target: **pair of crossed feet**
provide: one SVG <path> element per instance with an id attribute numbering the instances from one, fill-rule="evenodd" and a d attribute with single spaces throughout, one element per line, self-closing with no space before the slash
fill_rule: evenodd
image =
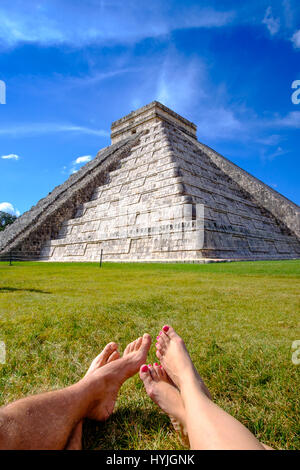
<path id="1" fill-rule="evenodd" d="M 87 418 L 102 421 L 107 419 L 113 411 L 119 389 L 126 380 L 138 372 L 148 395 L 164 412 L 168 414 L 176 431 L 180 432 L 182 438 L 187 441 L 184 404 L 181 395 L 181 390 L 186 382 L 192 380 L 197 382 L 199 387 L 206 396 L 211 398 L 209 392 L 195 368 L 182 339 L 171 326 L 165 325 L 157 336 L 156 355 L 161 364 L 156 363 L 147 365 L 145 363 L 151 343 L 151 336 L 146 334 L 129 344 L 126 348 L 122 357 L 118 351 L 117 344 L 113 342 L 106 345 L 102 352 L 95 358 L 82 381 L 87 382 L 93 397 Z"/>

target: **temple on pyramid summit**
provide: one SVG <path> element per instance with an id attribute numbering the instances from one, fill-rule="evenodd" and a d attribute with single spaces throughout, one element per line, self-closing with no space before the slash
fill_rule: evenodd
<path id="1" fill-rule="evenodd" d="M 102 250 L 104 260 L 119 262 L 204 262 L 238 260 L 270 260 L 300 258 L 300 226 L 299 207 L 271 188 L 196 139 L 196 125 L 155 101 L 112 123 L 111 130 L 111 145 L 99 151 L 97 156 L 50 193 L 0 234 L 0 255 L 11 252 L 23 253 L 34 259 L 49 261 L 98 261 Z"/>

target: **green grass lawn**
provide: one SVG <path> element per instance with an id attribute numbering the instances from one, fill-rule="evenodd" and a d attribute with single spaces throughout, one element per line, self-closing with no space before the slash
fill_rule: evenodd
<path id="1" fill-rule="evenodd" d="M 299 317 L 299 287 L 300 261 L 248 262 L 202 265 L 166 264 L 106 264 L 100 269 L 97 264 L 16 263 L 12 267 L 0 262 L 0 341 L 6 341 L 7 363 L 0 366 L 0 392 L 2 405 L 23 396 L 72 384 L 84 374 L 91 361 L 108 342 L 114 340 L 124 349 L 127 343 L 147 331 L 154 339 L 163 324 L 170 323 L 185 340 L 196 366 L 206 382 L 216 402 L 248 427 L 263 442 L 275 448 L 300 449 L 299 409 L 300 367 L 291 362 L 291 342 L 300 338 Z M 137 375 L 123 386 L 114 415 L 105 424 L 89 422 L 85 425 L 84 448 L 101 449 L 182 449 L 181 445 L 168 420 L 148 398 Z M 155 348 L 153 344 L 149 356 L 149 362 L 155 362 Z"/>

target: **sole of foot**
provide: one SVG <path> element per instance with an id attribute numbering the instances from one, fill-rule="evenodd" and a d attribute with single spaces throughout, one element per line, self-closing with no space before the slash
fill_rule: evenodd
<path id="1" fill-rule="evenodd" d="M 183 444 L 189 446 L 185 423 L 185 412 L 182 399 L 179 390 L 161 365 L 155 363 L 153 366 L 144 364 L 140 369 L 140 377 L 144 384 L 148 396 L 161 408 L 164 413 L 167 413 L 174 428 L 178 434 Z"/>

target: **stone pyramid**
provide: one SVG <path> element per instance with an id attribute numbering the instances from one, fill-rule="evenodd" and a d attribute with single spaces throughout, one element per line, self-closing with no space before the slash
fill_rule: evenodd
<path id="1" fill-rule="evenodd" d="M 113 123 L 111 127 L 111 145 L 98 153 L 95 159 L 82 168 L 35 206 L 19 218 L 0 235 L 0 253 L 11 251 L 23 252 L 35 259 L 51 261 L 99 261 L 101 250 L 105 261 L 203 262 L 230 260 L 286 259 L 300 258 L 300 226 L 299 207 L 213 150 L 197 141 L 195 125 L 158 102 L 154 101 Z"/>

